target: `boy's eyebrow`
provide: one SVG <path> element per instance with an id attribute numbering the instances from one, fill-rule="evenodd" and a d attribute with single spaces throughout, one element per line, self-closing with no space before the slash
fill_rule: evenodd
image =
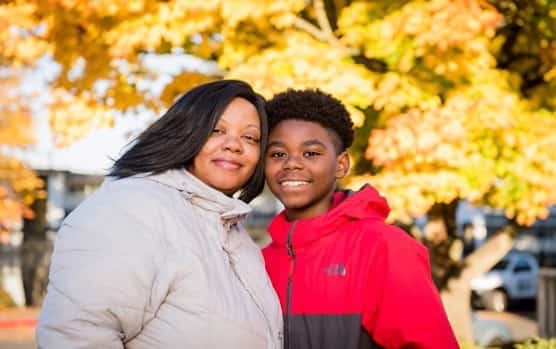
<path id="1" fill-rule="evenodd" d="M 301 144 L 304 146 L 318 145 L 324 147 L 325 145 L 324 143 L 317 139 L 311 139 L 306 141 L 305 141 Z M 268 147 L 276 146 L 281 147 L 286 147 L 286 143 L 282 141 L 278 140 L 274 141 L 269 142 Z"/>
<path id="2" fill-rule="evenodd" d="M 268 143 L 267 147 L 275 146 L 284 147 L 285 147 L 285 143 L 281 141 L 272 141 Z"/>
<path id="3" fill-rule="evenodd" d="M 305 141 L 303 143 L 304 146 L 316 145 L 323 146 L 324 148 L 325 144 L 324 143 L 317 139 L 313 139 Z"/>

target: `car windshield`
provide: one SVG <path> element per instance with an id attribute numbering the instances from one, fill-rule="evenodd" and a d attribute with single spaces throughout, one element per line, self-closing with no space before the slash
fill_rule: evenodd
<path id="1" fill-rule="evenodd" d="M 502 260 L 498 262 L 491 270 L 505 270 L 507 267 L 509 262 L 507 261 L 509 260 Z"/>

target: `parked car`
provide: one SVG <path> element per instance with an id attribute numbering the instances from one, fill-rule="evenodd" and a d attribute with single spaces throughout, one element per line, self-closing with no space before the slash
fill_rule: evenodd
<path id="1" fill-rule="evenodd" d="M 540 232 L 532 231 L 521 233 L 516 239 L 514 246 L 515 249 L 529 253 L 537 257 L 541 266 L 548 267 L 556 267 L 556 231 L 541 230 Z"/>
<path id="2" fill-rule="evenodd" d="M 535 257 L 528 253 L 517 251 L 512 251 L 499 262 L 488 272 L 472 280 L 471 285 L 473 305 L 495 311 L 500 312 L 505 311 L 510 303 L 522 300 L 535 299 L 538 287 L 538 281 L 539 265 Z"/>

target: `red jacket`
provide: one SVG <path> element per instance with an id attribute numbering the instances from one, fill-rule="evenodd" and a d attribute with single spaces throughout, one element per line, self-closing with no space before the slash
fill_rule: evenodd
<path id="1" fill-rule="evenodd" d="M 286 349 L 327 348 L 355 349 L 360 348 L 403 348 L 450 349 L 458 347 L 438 293 L 432 281 L 427 250 L 420 243 L 403 231 L 384 222 L 389 210 L 387 203 L 374 188 L 367 186 L 353 195 L 342 192 L 335 193 L 331 210 L 320 217 L 290 222 L 282 211 L 270 224 L 269 231 L 273 241 L 263 252 L 268 272 L 282 304 L 285 322 L 284 329 Z"/>

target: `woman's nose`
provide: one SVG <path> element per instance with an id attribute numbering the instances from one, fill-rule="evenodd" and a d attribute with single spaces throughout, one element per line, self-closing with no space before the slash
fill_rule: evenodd
<path id="1" fill-rule="evenodd" d="M 232 135 L 227 135 L 223 145 L 225 149 L 234 152 L 241 152 L 242 150 L 242 146 L 240 138 L 236 136 Z"/>

